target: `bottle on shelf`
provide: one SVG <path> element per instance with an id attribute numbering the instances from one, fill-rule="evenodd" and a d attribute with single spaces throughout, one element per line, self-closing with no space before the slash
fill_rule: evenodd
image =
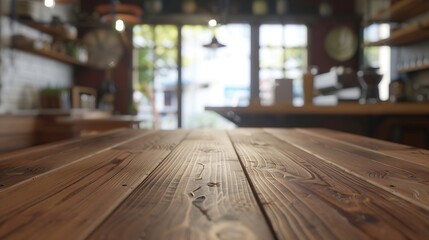
<path id="1" fill-rule="evenodd" d="M 401 78 L 397 78 L 399 79 L 392 80 L 389 85 L 389 101 L 392 102 L 403 102 L 407 100 L 407 98 L 405 88 L 405 81 Z"/>
<path id="2" fill-rule="evenodd" d="M 76 47 L 76 53 L 75 57 L 79 62 L 84 63 L 88 62 L 88 52 L 86 48 L 81 44 L 77 44 Z"/>
<path id="3" fill-rule="evenodd" d="M 77 51 L 76 44 L 72 43 L 73 42 L 69 42 L 65 44 L 66 54 L 69 56 L 76 58 L 76 53 Z"/>
<path id="4" fill-rule="evenodd" d="M 100 110 L 112 112 L 114 111 L 114 105 L 116 89 L 114 82 L 112 78 L 112 69 L 108 69 L 107 71 L 106 69 L 106 74 L 105 78 L 101 84 L 98 95 L 99 97 L 99 102 L 98 107 Z"/>
<path id="5" fill-rule="evenodd" d="M 197 7 L 196 4 L 195 0 L 183 0 L 182 5 L 182 10 L 183 12 L 188 14 L 195 13 Z"/>
<path id="6" fill-rule="evenodd" d="M 319 12 L 320 16 L 324 17 L 328 17 L 332 15 L 333 11 L 332 5 L 328 2 L 326 1 L 322 1 L 319 5 Z"/>
<path id="7" fill-rule="evenodd" d="M 62 41 L 60 41 L 56 40 L 52 42 L 51 46 L 51 50 L 54 52 L 61 54 L 67 54 L 67 51 L 65 45 Z"/>
<path id="8" fill-rule="evenodd" d="M 163 9 L 163 4 L 162 0 L 148 0 L 144 1 L 144 8 L 146 12 L 146 13 L 153 14 L 160 13 Z"/>
<path id="9" fill-rule="evenodd" d="M 252 7 L 252 11 L 254 15 L 266 15 L 268 12 L 268 4 L 266 0 L 253 0 Z"/>
<path id="10" fill-rule="evenodd" d="M 288 5 L 287 7 L 287 1 L 285 0 L 276 0 L 276 13 L 279 15 L 284 15 L 282 14 L 286 13 Z"/>

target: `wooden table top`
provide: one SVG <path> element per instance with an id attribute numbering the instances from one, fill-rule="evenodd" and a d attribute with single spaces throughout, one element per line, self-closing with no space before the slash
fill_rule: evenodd
<path id="1" fill-rule="evenodd" d="M 429 239 L 429 151 L 324 129 L 245 129 L 223 130 L 173 130 L 169 131 L 122 129 L 102 134 L 0 155 L 0 239 L 247 239 Z"/>

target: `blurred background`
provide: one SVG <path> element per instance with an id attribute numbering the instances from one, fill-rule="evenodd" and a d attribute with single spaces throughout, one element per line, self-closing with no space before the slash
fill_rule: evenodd
<path id="1" fill-rule="evenodd" d="M 122 0 L 1 0 L 0 97 L 0 149 L 9 150 L 122 127 L 131 127 L 163 129 L 188 128 L 287 127 L 326 127 L 427 148 L 429 129 L 427 103 L 429 99 L 429 33 L 429 2 L 420 0 L 357 0 L 351 1 L 329 0 Z"/>

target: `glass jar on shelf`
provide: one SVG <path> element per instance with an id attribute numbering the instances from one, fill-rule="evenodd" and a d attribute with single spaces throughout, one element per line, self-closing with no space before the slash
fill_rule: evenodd
<path id="1" fill-rule="evenodd" d="M 195 13 L 197 7 L 196 4 L 195 0 L 183 0 L 182 5 L 182 10 L 183 12 L 188 14 Z"/>
<path id="2" fill-rule="evenodd" d="M 115 95 L 116 91 L 116 87 L 112 78 L 112 69 L 107 69 L 106 72 L 105 78 L 101 84 L 99 89 L 98 96 L 99 96 L 98 107 L 100 110 L 105 111 L 113 112 L 114 110 Z"/>
<path id="3" fill-rule="evenodd" d="M 252 7 L 252 13 L 255 15 L 266 15 L 268 12 L 268 4 L 266 0 L 253 0 Z"/>
<path id="4" fill-rule="evenodd" d="M 401 78 L 397 78 L 399 79 L 392 80 L 389 85 L 389 101 L 392 102 L 403 102 L 407 100 L 405 89 L 405 83 L 403 79 Z"/>

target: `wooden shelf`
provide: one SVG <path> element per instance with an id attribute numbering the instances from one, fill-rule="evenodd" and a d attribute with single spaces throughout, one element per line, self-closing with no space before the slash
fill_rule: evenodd
<path id="1" fill-rule="evenodd" d="M 70 64 L 78 66 L 90 67 L 88 64 L 80 62 L 74 58 L 63 54 L 50 51 L 44 50 L 35 49 L 30 47 L 12 46 L 12 48 L 29 53 L 40 56 L 48 58 Z"/>
<path id="2" fill-rule="evenodd" d="M 409 26 L 392 32 L 390 37 L 385 39 L 380 40 L 375 42 L 364 44 L 364 47 L 375 46 L 385 46 L 383 45 L 396 46 L 405 45 L 420 42 L 429 39 L 429 19 L 424 21 L 420 22 L 410 25 Z"/>
<path id="3" fill-rule="evenodd" d="M 399 73 L 404 73 L 420 71 L 425 70 L 429 70 L 429 63 L 425 64 L 423 64 L 418 66 L 412 67 L 406 67 L 408 68 L 400 67 L 395 70 Z"/>
<path id="4" fill-rule="evenodd" d="M 67 35 L 65 32 L 57 27 L 54 27 L 49 24 L 44 23 L 40 23 L 27 20 L 17 20 L 21 23 L 37 30 L 44 33 L 51 35 L 53 38 L 64 41 L 77 41 L 77 39 Z"/>
<path id="5" fill-rule="evenodd" d="M 89 64 L 83 63 L 72 57 L 65 54 L 47 50 L 36 49 L 30 46 L 20 46 L 12 44 L 11 48 L 26 52 L 32 54 L 48 58 L 65 63 L 74 65 L 79 66 L 87 67 L 91 67 Z M 31 21 L 32 20 L 14 19 L 18 22 L 41 32 L 52 36 L 53 38 L 62 41 L 76 42 L 80 41 L 68 35 L 59 27 L 54 27 L 47 23 L 43 23 Z"/>
<path id="6" fill-rule="evenodd" d="M 389 7 L 380 11 L 374 16 L 365 22 L 367 24 L 375 22 L 401 22 L 409 19 L 420 14 L 424 13 L 429 10 L 429 1 L 425 0 L 402 0 L 393 4 Z"/>

